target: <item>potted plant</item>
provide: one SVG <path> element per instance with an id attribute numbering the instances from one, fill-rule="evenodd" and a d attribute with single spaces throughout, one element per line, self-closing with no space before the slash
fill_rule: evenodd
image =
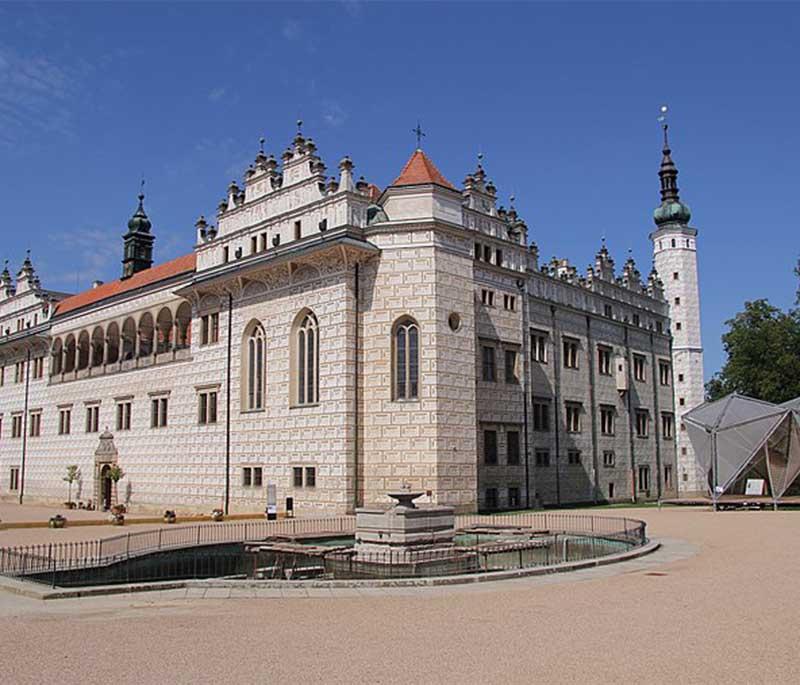
<path id="1" fill-rule="evenodd" d="M 120 526 L 124 524 L 126 509 L 125 504 L 117 504 L 111 507 L 110 523 L 111 521 L 112 525 L 116 525 Z"/>
<path id="2" fill-rule="evenodd" d="M 59 514 L 57 514 L 49 518 L 49 527 L 56 529 L 64 528 L 67 519 Z"/>
<path id="3" fill-rule="evenodd" d="M 164 522 L 168 524 L 174 524 L 177 519 L 176 514 L 174 510 L 165 510 L 163 517 Z"/>
<path id="4" fill-rule="evenodd" d="M 211 513 L 211 519 L 216 522 L 223 522 L 224 514 L 223 510 L 219 508 L 214 508 Z"/>
<path id="5" fill-rule="evenodd" d="M 68 500 L 64 505 L 69 509 L 74 509 L 75 505 L 71 499 L 71 491 L 73 483 L 80 479 L 80 473 L 78 465 L 69 465 L 66 469 L 66 476 L 62 479 L 69 484 L 68 496 Z"/>
<path id="6" fill-rule="evenodd" d="M 107 474 L 113 484 L 113 501 L 118 501 L 118 482 L 127 475 L 119 465 L 113 464 L 109 469 Z"/>

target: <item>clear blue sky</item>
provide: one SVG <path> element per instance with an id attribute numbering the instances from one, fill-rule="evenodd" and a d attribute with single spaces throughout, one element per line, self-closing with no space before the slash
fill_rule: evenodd
<path id="1" fill-rule="evenodd" d="M 343 154 L 352 155 L 357 173 L 382 186 L 392 180 L 414 148 L 413 128 L 419 117 L 427 133 L 424 148 L 450 180 L 459 185 L 480 150 L 504 201 L 512 193 L 544 260 L 559 254 L 585 270 L 604 234 L 620 268 L 630 248 L 644 274 L 650 270 L 652 211 L 657 203 L 660 134 L 656 120 L 658 104 L 670 103 L 673 147 L 683 199 L 691 206 L 699 236 L 706 376 L 721 367 L 723 322 L 741 309 L 745 300 L 765 297 L 782 308 L 793 303 L 796 281 L 791 271 L 800 251 L 797 223 L 800 182 L 800 5 L 693 3 L 556 4 L 331 2 L 322 4 L 174 4 L 0 5 L 0 202 L 3 208 L 0 253 L 16 270 L 29 246 L 46 287 L 70 290 L 119 276 L 123 230 L 134 208 L 141 173 L 146 175 L 146 208 L 154 224 L 156 259 L 162 261 L 191 250 L 197 214 L 212 215 L 231 178 L 239 178 L 256 153 L 261 134 L 276 155 L 287 146 L 300 116 L 332 172 Z"/>

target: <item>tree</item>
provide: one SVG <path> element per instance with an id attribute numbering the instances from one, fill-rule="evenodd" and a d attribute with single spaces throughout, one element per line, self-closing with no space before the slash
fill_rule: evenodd
<path id="1" fill-rule="evenodd" d="M 118 502 L 118 495 L 117 491 L 118 483 L 121 479 L 125 477 L 125 473 L 122 468 L 118 465 L 114 464 L 109 468 L 108 472 L 108 476 L 112 481 L 114 485 L 114 493 L 113 498 L 115 502 Z"/>
<path id="2" fill-rule="evenodd" d="M 66 476 L 62 479 L 69 484 L 69 489 L 68 502 L 71 503 L 71 492 L 72 484 L 80 479 L 80 474 L 78 465 L 69 465 L 66 469 Z"/>
<path id="3" fill-rule="evenodd" d="M 745 310 L 726 322 L 728 329 L 722 338 L 727 360 L 721 371 L 706 384 L 707 399 L 714 400 L 733 392 L 775 403 L 781 403 L 800 396 L 800 309 L 784 312 L 763 300 L 745 303 Z"/>

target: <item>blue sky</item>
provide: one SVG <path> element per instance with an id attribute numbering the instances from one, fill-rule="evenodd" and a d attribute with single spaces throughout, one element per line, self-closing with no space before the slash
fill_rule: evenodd
<path id="1" fill-rule="evenodd" d="M 415 146 L 412 130 L 419 118 L 427 134 L 423 146 L 451 182 L 460 183 L 480 152 L 504 202 L 512 194 L 544 259 L 565 255 L 583 271 L 605 235 L 620 268 L 630 248 L 644 274 L 650 268 L 652 212 L 658 201 L 659 133 L 657 107 L 667 101 L 671 111 L 671 138 L 682 197 L 691 207 L 699 236 L 706 376 L 725 361 L 719 338 L 725 322 L 749 300 L 763 297 L 784 308 L 793 303 L 796 281 L 791 271 L 798 255 L 797 205 L 800 186 L 800 6 L 790 3 L 445 3 L 332 2 L 279 4 L 0 4 L 0 202 L 4 208 L 0 257 L 17 269 L 28 247 L 46 287 L 70 291 L 119 276 L 123 234 L 143 172 L 146 177 L 146 208 L 154 224 L 156 260 L 162 261 L 191 250 L 196 216 L 211 216 L 231 179 L 239 178 L 256 153 L 260 135 L 277 156 L 288 144 L 300 117 L 331 172 L 344 153 L 353 157 L 357 173 L 382 186 L 393 180 Z"/>

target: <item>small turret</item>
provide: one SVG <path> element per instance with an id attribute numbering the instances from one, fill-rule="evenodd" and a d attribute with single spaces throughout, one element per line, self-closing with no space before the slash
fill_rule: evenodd
<path id="1" fill-rule="evenodd" d="M 150 233 L 151 223 L 144 210 L 143 206 L 144 194 L 142 190 L 138 197 L 139 202 L 137 210 L 128 222 L 128 231 L 124 236 L 124 252 L 122 278 L 127 278 L 140 271 L 150 268 L 153 262 L 152 255 L 154 236 Z"/>
<path id="2" fill-rule="evenodd" d="M 596 254 L 594 273 L 595 277 L 605 281 L 611 282 L 615 282 L 614 261 L 610 256 L 605 243 L 605 239 L 603 238 L 600 250 Z"/>
<path id="3" fill-rule="evenodd" d="M 15 295 L 15 289 L 12 277 L 8 269 L 8 260 L 5 260 L 3 272 L 0 275 L 0 301 L 7 299 Z"/>

